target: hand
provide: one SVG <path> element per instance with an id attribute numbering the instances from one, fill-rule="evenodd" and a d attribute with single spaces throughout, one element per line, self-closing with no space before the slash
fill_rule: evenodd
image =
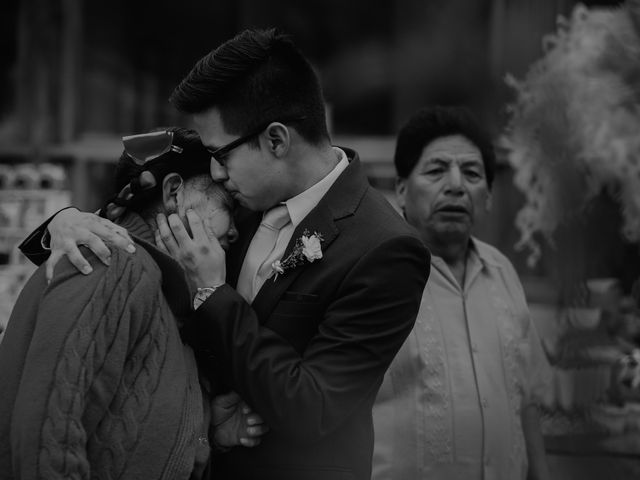
<path id="1" fill-rule="evenodd" d="M 159 214 L 156 218 L 158 229 L 156 233 L 156 244 L 181 263 L 189 276 L 197 287 L 218 286 L 224 284 L 226 275 L 225 252 L 216 238 L 209 238 L 206 233 L 201 218 L 192 210 L 187 210 L 186 214 L 193 237 L 189 235 L 177 214 L 171 214 L 167 219 L 163 214 Z"/>
<path id="2" fill-rule="evenodd" d="M 212 419 L 214 426 L 214 443 L 221 447 L 230 447 L 240 445 L 247 447 L 253 447 L 259 445 L 261 438 L 269 429 L 260 416 L 252 411 L 250 407 L 244 402 L 236 392 L 229 393 L 215 397 L 212 402 Z"/>
<path id="3" fill-rule="evenodd" d="M 46 275 L 47 281 L 51 280 L 56 263 L 65 255 L 74 266 L 85 275 L 91 273 L 92 269 L 88 262 L 79 251 L 78 245 L 86 245 L 105 265 L 109 265 L 111 253 L 106 243 L 131 253 L 135 252 L 134 244 L 126 229 L 115 224 L 92 213 L 83 212 L 71 207 L 56 214 L 47 227 L 51 237 L 51 254 L 46 264 Z"/>

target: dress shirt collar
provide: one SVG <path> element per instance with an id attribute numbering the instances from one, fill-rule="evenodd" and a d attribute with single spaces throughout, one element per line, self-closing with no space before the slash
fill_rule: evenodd
<path id="1" fill-rule="evenodd" d="M 492 251 L 488 246 L 482 242 L 478 241 L 474 237 L 470 237 L 469 242 L 469 246 L 467 258 L 467 267 L 475 262 L 480 261 L 483 267 L 490 266 L 498 268 L 502 266 L 494 256 Z M 440 257 L 432 253 L 431 257 L 431 261 L 434 266 L 439 266 L 446 265 L 446 262 Z"/>
<path id="2" fill-rule="evenodd" d="M 482 242 L 478 241 L 473 237 L 471 237 L 469 242 L 470 246 L 469 250 L 470 254 L 475 254 L 480 260 L 484 266 L 489 265 L 493 267 L 501 267 L 501 263 L 497 261 L 490 247 L 486 244 Z"/>
<path id="3" fill-rule="evenodd" d="M 296 227 L 313 209 L 320 201 L 328 191 L 340 175 L 347 167 L 349 163 L 347 156 L 343 150 L 337 147 L 332 147 L 339 159 L 338 164 L 321 180 L 306 190 L 288 200 L 284 203 L 287 207 L 293 226 Z"/>

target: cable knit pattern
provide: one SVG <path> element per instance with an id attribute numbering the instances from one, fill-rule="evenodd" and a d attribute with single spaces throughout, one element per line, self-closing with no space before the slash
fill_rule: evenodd
<path id="1" fill-rule="evenodd" d="M 167 335 L 167 315 L 157 315 L 158 322 L 148 322 L 152 317 L 146 310 L 161 308 L 160 291 L 140 305 L 140 299 L 152 292 L 142 292 L 146 286 L 143 276 L 147 274 L 139 263 L 128 261 L 126 256 L 116 256 L 115 261 L 120 263 L 108 269 L 93 293 L 91 300 L 78 319 L 79 327 L 72 330 L 61 352 L 48 402 L 47 415 L 42 425 L 40 464 L 42 478 L 64 477 L 69 478 L 87 478 L 88 462 L 102 465 L 102 470 L 92 472 L 92 477 L 104 479 L 119 478 L 140 435 L 140 423 L 149 413 L 151 393 L 157 388 L 161 360 L 166 349 Z M 89 440 L 79 421 L 86 408 L 86 400 L 105 366 L 107 349 L 119 335 L 128 335 L 131 349 L 124 363 L 119 385 L 104 417 L 97 427 L 94 435 Z M 132 290 L 118 288 L 119 284 L 135 286 Z M 88 439 L 88 445 L 87 459 L 83 451 Z M 135 324 L 138 319 L 148 324 Z"/>
<path id="2" fill-rule="evenodd" d="M 162 280 L 160 269 L 143 248 L 134 255 L 114 251 L 108 269 L 91 256 L 94 272 L 85 278 L 68 263 L 56 268 L 56 275 L 42 297 L 36 321 L 32 316 L 19 318 L 28 303 L 41 294 L 35 286 L 25 288 L 13 312 L 18 319 L 13 337 L 30 335 L 29 324 L 35 326 L 28 350 L 20 358 L 13 359 L 19 369 L 24 361 L 23 377 L 16 392 L 6 392 L 16 397 L 11 430 L 11 442 L 14 460 L 13 470 L 19 478 L 66 479 L 188 479 L 193 469 L 197 437 L 202 431 L 202 396 L 194 363 L 185 357 L 192 353 L 182 344 L 175 318 L 161 290 Z"/>

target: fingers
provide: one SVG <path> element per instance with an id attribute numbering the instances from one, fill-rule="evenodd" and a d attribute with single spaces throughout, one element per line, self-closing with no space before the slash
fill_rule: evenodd
<path id="1" fill-rule="evenodd" d="M 249 427 L 257 425 L 263 425 L 264 421 L 259 415 L 255 413 L 250 413 L 252 414 L 246 415 L 245 424 Z"/>
<path id="2" fill-rule="evenodd" d="M 190 209 L 186 211 L 186 215 L 192 235 L 194 240 L 208 240 L 208 236 L 206 234 L 202 220 L 197 214 L 194 210 Z"/>
<path id="3" fill-rule="evenodd" d="M 156 217 L 156 221 L 158 228 L 159 235 L 161 239 L 163 244 L 170 255 L 177 258 L 179 251 L 179 247 L 174 236 L 174 235 L 167 222 L 167 219 L 164 214 L 158 214 Z"/>
<path id="4" fill-rule="evenodd" d="M 46 279 L 47 283 L 50 283 L 53 277 L 54 268 L 57 263 L 64 254 L 61 250 L 56 250 L 51 253 L 46 263 L 46 267 L 45 271 Z"/>
<path id="5" fill-rule="evenodd" d="M 93 269 L 80 252 L 74 241 L 69 241 L 64 243 L 63 248 L 54 248 L 46 263 L 45 274 L 47 282 L 48 283 L 52 280 L 55 266 L 62 257 L 66 255 L 71 263 L 80 271 L 87 276 Z"/>
<path id="6" fill-rule="evenodd" d="M 93 234 L 89 234 L 87 240 L 83 243 L 99 258 L 101 262 L 108 266 L 110 265 L 111 252 L 109 249 L 99 237 Z"/>
<path id="7" fill-rule="evenodd" d="M 118 248 L 126 251 L 130 253 L 135 253 L 135 248 L 134 243 L 127 231 L 127 230 L 105 219 L 102 219 L 101 223 L 96 224 L 92 232 L 93 234 L 97 236 L 99 241 L 102 243 L 102 238 L 106 242 Z"/>
<path id="8" fill-rule="evenodd" d="M 189 244 L 192 240 L 180 218 L 177 214 L 171 214 L 168 218 L 168 223 L 175 238 L 179 246 L 184 246 Z"/>
<path id="9" fill-rule="evenodd" d="M 254 447 L 260 444 L 262 436 L 266 434 L 269 430 L 267 425 L 262 424 L 262 425 L 253 426 L 246 429 L 246 436 L 239 437 L 239 442 L 242 446 L 247 447 Z"/>
<path id="10" fill-rule="evenodd" d="M 267 425 L 263 424 L 247 428 L 246 431 L 247 436 L 245 437 L 240 437 L 243 438 L 252 438 L 259 437 L 265 434 L 269 431 L 269 427 Z"/>
<path id="11" fill-rule="evenodd" d="M 61 212 L 53 218 L 48 228 L 51 235 L 52 243 L 57 243 L 62 244 L 66 241 L 71 240 L 78 244 L 82 243 L 86 243 L 91 234 L 95 235 L 101 239 L 100 241 L 107 242 L 123 250 L 133 253 L 135 249 L 133 242 L 126 229 L 94 214 L 85 212 L 80 212 L 74 209 L 69 209 Z M 104 250 L 100 247 L 99 251 Z"/>
<path id="12" fill-rule="evenodd" d="M 88 261 L 84 257 L 81 253 L 76 244 L 72 241 L 67 241 L 63 246 L 62 250 L 64 254 L 66 254 L 70 262 L 82 273 L 87 275 L 93 271 L 93 270 Z"/>
<path id="13" fill-rule="evenodd" d="M 239 440 L 240 444 L 245 447 L 254 447 L 259 445 L 262 439 L 258 438 L 251 438 L 241 437 Z"/>
<path id="14" fill-rule="evenodd" d="M 245 417 L 245 429 L 246 435 L 240 438 L 240 443 L 245 446 L 254 446 L 258 444 L 254 442 L 269 431 L 269 427 L 264 422 L 261 416 L 251 410 L 251 409 L 244 401 L 242 407 L 242 412 Z"/>
<path id="15" fill-rule="evenodd" d="M 157 229 L 154 235 L 155 237 L 155 243 L 158 248 L 159 249 L 165 253 L 169 255 L 169 252 L 162 239 L 158 230 Z"/>

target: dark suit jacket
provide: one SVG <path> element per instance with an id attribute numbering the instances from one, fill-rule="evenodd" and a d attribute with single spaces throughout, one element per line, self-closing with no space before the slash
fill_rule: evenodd
<path id="1" fill-rule="evenodd" d="M 203 346 L 200 352 L 214 368 L 265 419 L 271 430 L 257 448 L 238 448 L 214 458 L 213 470 L 215 478 L 273 480 L 370 479 L 373 442 L 372 406 L 384 373 L 413 326 L 430 269 L 430 255 L 415 232 L 367 181 L 355 152 L 347 150 L 352 161 L 317 206 L 296 229 L 285 253 L 285 257 L 305 230 L 323 234 L 323 259 L 288 270 L 276 279 L 267 280 L 250 306 L 234 289 L 244 256 L 261 218 L 259 213 L 248 213 L 238 220 L 240 240 L 228 255 L 228 285 L 221 287 L 195 312 L 195 326 Z"/>

